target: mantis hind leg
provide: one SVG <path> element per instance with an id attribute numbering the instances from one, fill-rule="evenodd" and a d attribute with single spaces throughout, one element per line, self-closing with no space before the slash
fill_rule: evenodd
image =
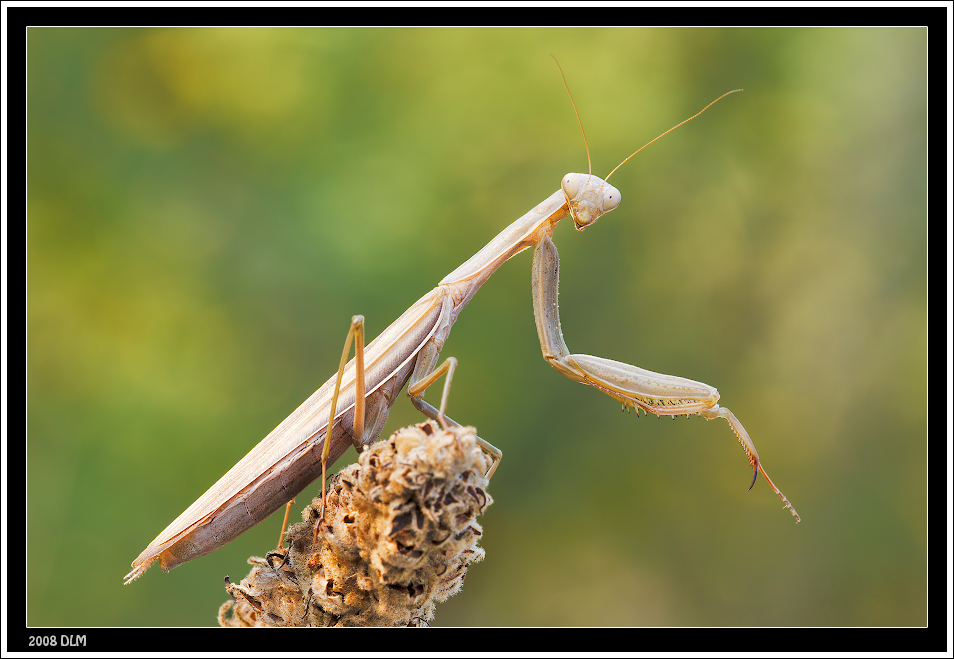
<path id="1" fill-rule="evenodd" d="M 345 342 L 336 378 L 335 387 L 330 406 L 330 414 L 321 459 L 322 470 L 321 477 L 322 486 L 321 491 L 322 502 L 319 521 L 323 519 L 326 497 L 327 463 L 330 447 L 329 437 L 337 412 L 337 405 L 343 376 L 352 341 L 355 343 L 355 366 L 356 370 L 355 385 L 356 392 L 354 420 L 352 434 L 356 448 L 360 446 L 365 434 L 365 404 L 364 331 L 364 316 L 354 315 Z M 287 503 L 278 546 L 281 549 L 293 499 Z M 379 432 L 383 423 L 376 409 L 374 428 Z M 316 523 L 315 528 L 317 533 L 318 526 Z"/>
<path id="2" fill-rule="evenodd" d="M 457 365 L 457 360 L 451 356 L 438 367 L 434 367 L 438 359 L 440 348 L 431 340 L 419 355 L 408 385 L 408 393 L 414 406 L 427 417 L 437 421 L 446 430 L 448 426 L 461 426 L 445 414 L 452 378 Z M 446 374 L 440 409 L 434 407 L 423 399 L 423 394 L 440 376 Z M 477 435 L 477 443 L 494 461 L 485 476 L 489 481 L 502 458 L 502 451 Z"/>

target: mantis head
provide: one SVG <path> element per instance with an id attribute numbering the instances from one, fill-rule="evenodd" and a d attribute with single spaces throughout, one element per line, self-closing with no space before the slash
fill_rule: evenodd
<path id="1" fill-rule="evenodd" d="M 582 230 L 592 224 L 604 214 L 616 208 L 620 203 L 621 195 L 618 189 L 599 178 L 590 174 L 570 173 L 565 176 L 560 184 L 569 206 L 570 212 L 577 230 Z"/>
<path id="2" fill-rule="evenodd" d="M 559 69 L 579 123 L 584 141 L 590 173 L 585 175 L 572 173 L 566 175 L 562 180 L 561 187 L 569 205 L 569 209 L 577 230 L 582 230 L 596 221 L 602 215 L 614 209 L 619 205 L 621 198 L 619 190 L 606 182 L 617 169 L 642 150 L 668 133 L 698 116 L 712 105 L 728 95 L 743 90 L 739 89 L 725 93 L 694 115 L 676 125 L 649 142 L 626 158 L 603 179 L 592 175 L 592 165 L 587 142 L 581 119 L 561 68 L 554 58 Z"/>

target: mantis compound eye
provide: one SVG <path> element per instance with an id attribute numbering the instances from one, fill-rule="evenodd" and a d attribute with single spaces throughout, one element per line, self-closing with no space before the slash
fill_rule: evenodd
<path id="1" fill-rule="evenodd" d="M 564 177 L 561 183 L 561 187 L 568 200 L 572 200 L 576 198 L 579 193 L 580 187 L 580 175 L 571 173 Z"/>
<path id="2" fill-rule="evenodd" d="M 602 210 L 604 214 L 616 208 L 619 204 L 621 200 L 621 193 L 613 185 L 605 184 L 603 189 L 602 204 Z"/>

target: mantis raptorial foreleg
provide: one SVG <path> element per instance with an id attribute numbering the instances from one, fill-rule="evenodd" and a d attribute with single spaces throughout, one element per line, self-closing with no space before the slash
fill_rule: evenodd
<path id="1" fill-rule="evenodd" d="M 532 274 L 532 287 L 534 314 L 543 356 L 556 370 L 570 379 L 593 386 L 621 402 L 624 408 L 642 409 L 648 413 L 671 416 L 696 414 L 706 419 L 725 418 L 740 442 L 754 470 L 751 490 L 759 471 L 799 522 L 800 518 L 788 500 L 770 479 L 762 466 L 753 443 L 742 425 L 730 410 L 718 405 L 719 393 L 715 388 L 703 383 L 676 376 L 660 374 L 617 361 L 583 354 L 570 354 L 562 336 L 558 308 L 559 256 L 550 236 L 547 232 L 535 245 Z"/>

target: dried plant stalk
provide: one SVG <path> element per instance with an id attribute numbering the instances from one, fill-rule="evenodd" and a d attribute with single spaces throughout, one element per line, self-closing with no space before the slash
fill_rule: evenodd
<path id="1" fill-rule="evenodd" d="M 302 512 L 303 522 L 288 529 L 289 548 L 250 558 L 251 572 L 239 585 L 226 580 L 226 589 L 234 600 L 221 605 L 218 618 L 221 626 L 422 626 L 433 618 L 435 606 L 460 590 L 469 563 L 483 559 L 485 551 L 476 544 L 482 530 L 475 518 L 493 501 L 486 492 L 486 474 L 492 460 L 478 447 L 473 427 L 452 427 L 443 431 L 435 421 L 397 430 L 388 440 L 376 443 L 362 453 L 358 461 L 331 478 L 324 521 L 315 528 L 322 504 L 319 496 Z"/>

